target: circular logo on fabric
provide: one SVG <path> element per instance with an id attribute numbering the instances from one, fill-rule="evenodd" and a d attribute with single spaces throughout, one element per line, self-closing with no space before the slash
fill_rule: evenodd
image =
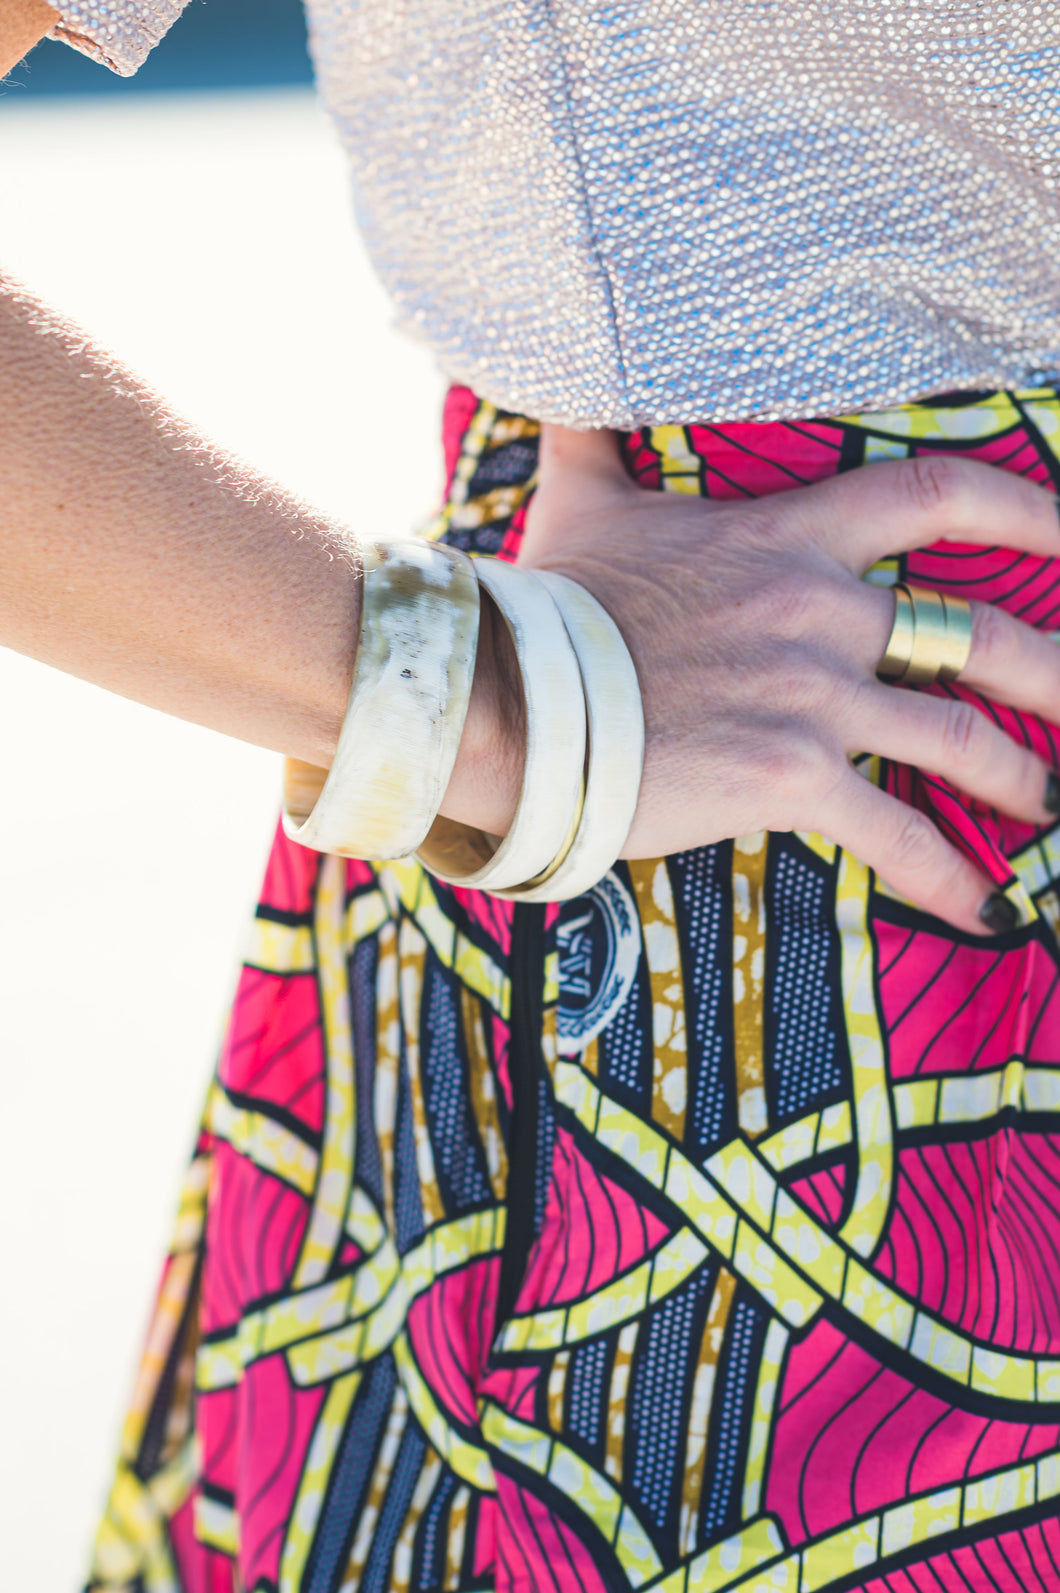
<path id="1" fill-rule="evenodd" d="M 632 897 L 615 873 L 608 873 L 590 892 L 567 905 L 558 927 L 559 975 L 559 998 L 557 1024 L 559 1053 L 569 1055 L 579 1052 L 610 1023 L 627 998 L 636 978 L 641 946 L 639 922 Z"/>

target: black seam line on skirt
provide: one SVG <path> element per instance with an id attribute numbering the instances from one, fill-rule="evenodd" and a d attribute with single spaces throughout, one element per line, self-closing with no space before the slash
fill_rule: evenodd
<path id="1" fill-rule="evenodd" d="M 509 1074 L 512 1092 L 512 1106 L 506 1224 L 498 1290 L 496 1326 L 497 1331 L 513 1312 L 534 1237 L 539 1085 L 544 1073 L 542 1040 L 545 937 L 543 904 L 516 903 L 513 912 L 510 957 L 511 999 L 509 1041 Z"/>

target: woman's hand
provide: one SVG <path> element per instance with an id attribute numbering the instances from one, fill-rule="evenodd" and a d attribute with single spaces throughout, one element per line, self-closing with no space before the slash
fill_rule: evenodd
<path id="1" fill-rule="evenodd" d="M 1032 483 L 988 466 L 948 459 L 877 465 L 763 500 L 724 505 L 638 489 L 624 474 L 612 435 L 544 428 L 540 487 L 532 504 L 520 562 L 556 569 L 583 583 L 615 618 L 632 652 L 641 682 L 648 730 L 643 788 L 626 854 L 652 857 L 761 828 L 818 830 L 865 860 L 900 893 L 962 928 L 978 933 L 990 883 L 919 813 L 861 780 L 848 761 L 852 751 L 872 752 L 947 776 L 968 793 L 1032 824 L 1050 820 L 1051 771 L 970 705 L 880 685 L 874 674 L 892 626 L 893 596 L 858 579 L 880 556 L 949 538 L 1060 557 L 1056 500 Z M 322 767 L 330 763 L 343 717 L 361 612 L 356 538 L 210 447 L 133 377 L 18 287 L 0 281 L 0 643 L 151 705 Z M 442 813 L 502 835 L 519 799 L 524 738 L 518 670 L 505 629 L 486 604 L 468 722 Z M 962 679 L 992 699 L 1060 720 L 1060 648 L 1000 610 L 975 606 L 973 652 Z"/>
<path id="2" fill-rule="evenodd" d="M 616 619 L 636 663 L 644 701 L 647 734 L 643 789 L 625 855 L 656 856 L 761 829 L 817 831 L 867 862 L 900 894 L 967 932 L 1006 927 L 990 882 L 924 815 L 871 785 L 853 769 L 848 755 L 867 751 L 929 770 L 1017 819 L 1040 825 L 1055 819 L 1060 792 L 1051 770 L 970 704 L 887 687 L 874 676 L 893 622 L 894 596 L 860 579 L 880 557 L 944 540 L 1004 545 L 1044 557 L 1060 557 L 1060 525 L 1051 493 L 991 466 L 944 457 L 875 465 L 762 500 L 723 504 L 638 489 L 622 469 L 613 435 L 544 428 L 540 487 L 531 507 L 519 563 L 560 571 L 585 585 Z M 989 697 L 1052 720 L 1060 719 L 1060 650 L 1045 636 L 990 605 L 973 605 L 973 646 L 961 680 Z"/>

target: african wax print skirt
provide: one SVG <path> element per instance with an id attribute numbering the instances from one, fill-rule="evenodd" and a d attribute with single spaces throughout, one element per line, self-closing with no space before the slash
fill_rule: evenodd
<path id="1" fill-rule="evenodd" d="M 620 864 L 583 898 L 546 909 L 444 887 L 412 863 L 378 866 L 323 857 L 277 838 L 155 1311 L 92 1571 L 91 1588 L 149 1593 L 472 1593 L 760 1593 L 1056 1593 L 1060 1577 L 1060 827 L 1041 833 L 967 801 L 944 780 L 868 758 L 865 774 L 930 813 L 1020 907 L 1021 925 L 998 939 L 967 937 L 894 897 L 863 864 L 816 834 L 760 833 L 659 860 Z M 957 397 L 834 421 L 650 428 L 625 439 L 627 465 L 644 488 L 731 498 L 776 492 L 875 460 L 951 452 L 1059 483 L 1060 400 L 1051 390 Z M 536 425 L 454 390 L 446 403 L 449 492 L 437 531 L 459 546 L 514 557 L 536 465 Z M 871 579 L 905 577 L 994 602 L 1051 632 L 1060 615 L 1060 561 L 947 544 L 880 564 Z M 1060 764 L 1054 729 L 1001 706 L 980 704 L 1011 734 Z"/>

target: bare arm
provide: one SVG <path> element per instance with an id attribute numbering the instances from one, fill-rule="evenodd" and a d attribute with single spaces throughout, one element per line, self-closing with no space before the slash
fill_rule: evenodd
<path id="1" fill-rule="evenodd" d="M 0 511 L 4 531 L 0 642 L 121 693 L 255 742 L 325 763 L 338 730 L 359 612 L 356 550 L 349 535 L 216 453 L 152 393 L 29 296 L 9 286 L 0 299 Z"/>
<path id="2" fill-rule="evenodd" d="M 648 730 L 642 795 L 625 856 L 654 856 L 762 828 L 820 830 L 872 865 L 902 894 L 971 933 L 1010 928 L 1015 910 L 925 816 L 856 778 L 848 755 L 865 751 L 949 777 L 972 796 L 1030 824 L 1052 824 L 1060 807 L 1060 776 L 968 702 L 892 691 L 874 680 L 893 617 L 893 599 L 859 579 L 884 554 L 945 539 L 1006 545 L 1045 558 L 1058 557 L 1056 503 L 1050 492 L 984 464 L 941 459 L 877 465 L 763 504 L 717 505 L 636 490 L 623 475 L 612 440 L 547 429 L 541 481 L 521 562 L 558 568 L 583 582 L 615 617 L 639 668 Z M 0 277 L 0 641 L 130 697 L 316 764 L 330 763 L 341 722 L 360 622 L 356 538 L 212 448 L 160 400 L 63 322 Z M 505 635 L 487 608 L 468 723 L 442 813 L 501 835 L 508 827 L 519 789 L 522 760 L 518 686 Z M 973 655 L 961 678 L 984 695 L 1055 722 L 1060 694 L 1060 653 L 1052 642 L 990 605 L 976 605 Z M 14 17 L 32 18 L 35 0 L 0 0 L 0 42 L 14 40 Z M 51 21 L 39 12 L 19 36 L 29 41 Z"/>
<path id="3" fill-rule="evenodd" d="M 330 764 L 342 720 L 360 622 L 359 562 L 355 536 L 213 448 L 150 390 L 0 272 L 0 643 L 157 708 L 319 765 Z M 495 832 L 505 831 L 515 807 L 521 772 L 521 708 L 515 664 L 504 628 L 485 610 L 466 733 L 442 811 Z M 59 13 L 42 0 L 0 0 L 0 76 L 7 72 L 55 26 Z"/>
<path id="4" fill-rule="evenodd" d="M 623 475 L 612 439 L 549 429 L 522 563 L 551 565 L 583 582 L 615 617 L 634 654 L 643 690 L 648 730 L 644 784 L 626 855 L 653 856 L 760 828 L 821 830 L 873 865 L 905 895 L 974 933 L 990 882 L 922 816 L 852 775 L 846 756 L 864 749 L 948 775 L 979 799 L 1034 824 L 1051 822 L 1060 793 L 1043 762 L 968 704 L 890 690 L 872 677 L 890 628 L 893 599 L 857 579 L 883 553 L 939 539 L 1006 544 L 1046 557 L 1057 555 L 1056 500 L 1036 485 L 982 464 L 943 459 L 874 466 L 758 504 L 719 505 L 636 489 Z M 330 763 L 342 718 L 360 622 L 356 537 L 213 449 L 145 387 L 31 297 L 0 280 L 0 641 L 134 699 L 317 764 Z M 507 830 L 519 788 L 521 755 L 517 678 L 487 607 L 469 719 L 443 812 L 500 834 Z M 988 605 L 980 605 L 967 681 L 992 697 L 1053 719 L 1060 695 L 1060 655 L 1052 642 Z"/>
<path id="5" fill-rule="evenodd" d="M 43 0 L 0 0 L 0 77 L 9 72 L 58 22 L 58 12 Z"/>
<path id="6" fill-rule="evenodd" d="M 330 762 L 342 720 L 359 625 L 359 560 L 354 536 L 211 447 L 153 393 L 30 295 L 0 277 L 0 643 L 152 706 L 323 766 Z M 518 788 L 518 757 L 501 744 L 499 705 L 507 696 L 495 677 L 493 630 L 487 619 L 468 728 L 445 808 L 453 816 L 501 830 L 510 818 Z"/>

